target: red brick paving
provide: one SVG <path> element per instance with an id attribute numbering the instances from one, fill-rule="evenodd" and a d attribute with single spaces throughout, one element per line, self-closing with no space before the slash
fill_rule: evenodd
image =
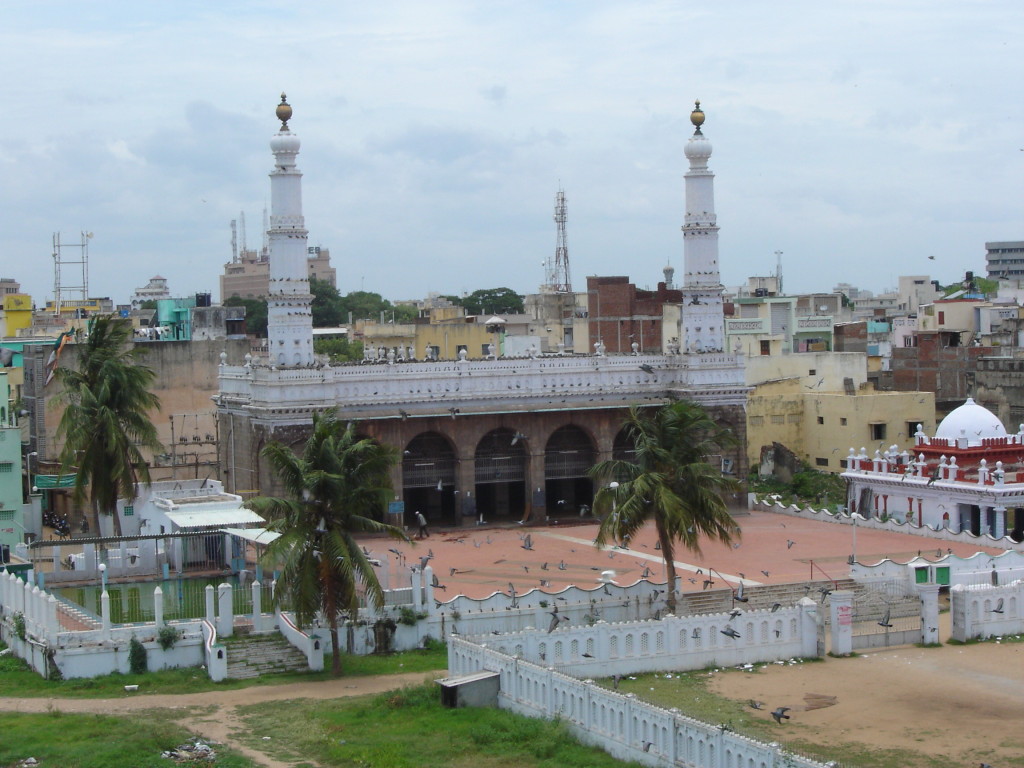
<path id="1" fill-rule="evenodd" d="M 408 567 L 432 551 L 431 567 L 445 589 L 434 596 L 443 601 L 460 594 L 481 599 L 497 591 L 507 591 L 511 581 L 519 594 L 535 587 L 551 593 L 570 585 L 593 587 L 604 570 L 615 571 L 613 582 L 626 586 L 640 579 L 644 568 L 650 567 L 652 582 L 665 582 L 664 568 L 652 525 L 645 528 L 632 541 L 629 549 L 599 551 L 591 544 L 598 528 L 596 522 L 584 524 L 529 527 L 463 528 L 433 532 L 429 538 L 409 544 L 373 539 L 364 543 L 377 556 L 396 558 L 385 550 L 392 546 L 405 554 Z M 735 584 L 741 572 L 749 582 L 775 584 L 827 578 L 839 579 L 849 577 L 848 559 L 853 545 L 853 527 L 759 511 L 736 516 L 742 532 L 738 548 L 702 541 L 702 555 L 678 549 L 675 556 L 684 591 L 701 591 L 704 577 L 695 572 L 698 567 L 706 574 L 712 569 L 728 582 Z M 857 560 L 865 565 L 888 558 L 901 562 L 919 554 L 935 556 L 939 548 L 945 554 L 947 547 L 962 557 L 982 551 L 995 555 L 1003 550 L 966 543 L 953 543 L 912 535 L 857 527 Z M 407 587 L 409 570 L 407 566 L 398 573 L 392 571 L 391 588 Z M 533 550 L 523 549 L 523 536 L 530 534 Z M 716 576 L 716 588 L 725 585 Z M 565 571 L 557 567 L 564 560 Z M 542 588 L 541 579 L 550 585 Z"/>

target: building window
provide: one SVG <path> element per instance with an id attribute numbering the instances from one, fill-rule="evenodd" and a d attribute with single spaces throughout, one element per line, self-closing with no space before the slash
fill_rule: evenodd
<path id="1" fill-rule="evenodd" d="M 764 420 L 763 416 L 750 416 L 750 426 L 763 426 Z"/>
<path id="2" fill-rule="evenodd" d="M 793 424 L 801 424 L 801 418 L 800 414 L 789 414 L 787 418 L 788 423 Z"/>
<path id="3" fill-rule="evenodd" d="M 12 510 L 0 510 L 0 521 L 13 521 L 15 512 Z"/>
<path id="4" fill-rule="evenodd" d="M 817 420 L 817 424 L 822 425 L 824 424 L 824 417 L 818 415 Z"/>
<path id="5" fill-rule="evenodd" d="M 760 343 L 760 354 L 763 356 L 770 356 L 770 340 L 761 340 Z"/>
<path id="6" fill-rule="evenodd" d="M 840 421 L 841 426 L 846 426 L 848 425 L 848 421 L 846 417 L 842 417 L 841 416 Z"/>
<path id="7" fill-rule="evenodd" d="M 134 509 L 133 505 L 125 505 L 123 509 L 123 516 L 127 517 L 134 515 Z"/>
<path id="8" fill-rule="evenodd" d="M 913 439 L 914 435 L 916 434 L 919 422 L 915 421 L 908 421 L 906 424 L 906 435 L 908 439 Z"/>
<path id="9" fill-rule="evenodd" d="M 840 468 L 845 469 L 849 468 L 848 467 L 848 461 L 845 459 L 841 459 L 839 462 Z"/>
<path id="10" fill-rule="evenodd" d="M 886 440 L 886 424 L 882 423 L 874 423 L 869 425 L 870 430 L 871 440 Z"/>
<path id="11" fill-rule="evenodd" d="M 771 416 L 771 423 L 780 425 L 785 423 L 785 416 L 776 414 Z"/>
<path id="12" fill-rule="evenodd" d="M 13 473 L 13 462 L 0 462 L 0 473 Z"/>
<path id="13" fill-rule="evenodd" d="M 816 369 L 809 369 L 808 371 L 808 375 L 811 376 L 817 375 L 816 374 Z"/>
<path id="14" fill-rule="evenodd" d="M 816 466 L 822 467 L 826 467 L 830 464 L 828 458 L 823 458 L 819 457 L 815 459 Z"/>

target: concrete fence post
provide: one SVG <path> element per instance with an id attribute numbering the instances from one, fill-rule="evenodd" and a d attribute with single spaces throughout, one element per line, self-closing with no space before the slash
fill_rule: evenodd
<path id="1" fill-rule="evenodd" d="M 217 630 L 219 637 L 231 637 L 233 633 L 233 610 L 232 599 L 233 593 L 232 586 L 226 583 L 222 583 L 217 587 L 218 599 L 218 607 Z"/>
<path id="2" fill-rule="evenodd" d="M 155 625 L 158 630 L 164 627 L 164 599 L 162 587 L 158 586 L 154 590 L 154 619 Z"/>
<path id="3" fill-rule="evenodd" d="M 832 592 L 830 596 L 831 640 L 831 654 L 838 656 L 846 656 L 852 653 L 853 605 L 854 592 L 847 590 L 838 590 Z"/>
<path id="4" fill-rule="evenodd" d="M 258 633 L 263 632 L 262 599 L 262 589 L 259 580 L 254 580 L 251 585 L 252 595 L 252 612 L 253 632 Z"/>
<path id="5" fill-rule="evenodd" d="M 927 645 L 939 643 L 939 608 L 938 603 L 939 585 L 932 583 L 915 585 L 921 600 L 921 616 L 922 622 L 921 631 L 922 635 L 921 642 Z"/>
<path id="6" fill-rule="evenodd" d="M 111 630 L 110 598 L 108 591 L 103 590 L 101 597 L 102 640 L 105 642 L 110 640 Z"/>
<path id="7" fill-rule="evenodd" d="M 60 628 L 57 609 L 57 599 L 51 594 L 47 600 L 47 615 L 46 619 L 47 633 L 47 642 L 51 645 L 55 645 Z"/>
<path id="8" fill-rule="evenodd" d="M 207 585 L 205 589 L 205 618 L 211 625 L 215 625 L 216 620 L 215 603 L 215 588 L 211 585 Z"/>

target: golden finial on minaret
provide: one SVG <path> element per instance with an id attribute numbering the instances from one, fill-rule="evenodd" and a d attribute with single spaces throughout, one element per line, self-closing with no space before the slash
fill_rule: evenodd
<path id="1" fill-rule="evenodd" d="M 292 117 L 292 109 L 286 100 L 286 94 L 282 91 L 281 98 L 281 102 L 276 109 L 276 117 L 282 121 L 281 130 L 288 130 L 287 121 Z"/>
<path id="2" fill-rule="evenodd" d="M 701 109 L 699 100 L 695 100 L 695 109 L 691 113 L 690 119 L 692 124 L 696 127 L 695 135 L 701 135 L 701 127 L 705 120 L 705 114 Z"/>

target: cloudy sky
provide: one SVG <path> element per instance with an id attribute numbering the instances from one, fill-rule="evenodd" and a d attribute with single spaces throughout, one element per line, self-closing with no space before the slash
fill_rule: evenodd
<path id="1" fill-rule="evenodd" d="M 342 292 L 364 288 L 396 300 L 503 285 L 531 293 L 543 279 L 543 261 L 554 251 L 553 201 L 560 183 L 567 194 L 569 254 L 575 287 L 591 274 L 627 274 L 640 286 L 654 286 L 668 262 L 682 274 L 683 157 L 693 99 L 700 98 L 708 118 L 703 132 L 713 142 L 723 281 L 730 285 L 775 270 L 775 251 L 782 251 L 785 286 L 789 292 L 826 290 L 843 281 L 879 292 L 903 274 L 929 274 L 947 283 L 983 266 L 985 241 L 1024 239 L 1024 17 L 1019 0 L 756 1 L 396 1 L 40 2 L 4 4 L 0 49 L 7 108 L 0 129 L 0 276 L 18 279 L 40 304 L 53 294 L 52 234 L 73 243 L 90 230 L 90 293 L 123 302 L 153 275 L 166 276 L 175 295 L 218 290 L 218 277 L 231 256 L 230 221 L 245 212 L 248 245 L 260 245 L 278 95 L 285 90 L 295 111 L 290 127 L 302 138 L 305 216 L 311 244 L 330 248 Z"/>

